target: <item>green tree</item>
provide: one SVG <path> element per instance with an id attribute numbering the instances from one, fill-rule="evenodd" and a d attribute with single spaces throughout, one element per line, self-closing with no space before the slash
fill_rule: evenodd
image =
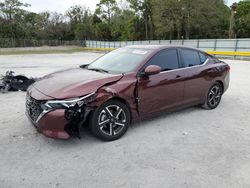
<path id="1" fill-rule="evenodd" d="M 181 21 L 180 12 L 181 8 L 179 3 L 175 0 L 154 0 L 153 3 L 154 4 L 153 9 L 153 19 L 155 23 L 156 31 L 157 36 L 160 38 L 167 39 L 165 38 L 173 39 L 175 31 L 179 32 L 177 33 L 178 37 L 176 38 L 180 38 L 180 19 Z"/>
<path id="2" fill-rule="evenodd" d="M 35 27 L 36 35 L 36 39 L 49 39 L 48 32 L 48 28 L 50 24 L 50 13 L 48 12 L 42 12 L 38 14 L 36 14 L 35 19 L 35 23 L 36 23 Z"/>
<path id="3" fill-rule="evenodd" d="M 144 30 L 144 24 L 138 16 L 133 16 L 129 21 L 126 27 L 127 27 L 127 35 L 126 39 L 133 40 L 141 40 L 145 39 Z"/>
<path id="4" fill-rule="evenodd" d="M 94 31 L 93 20 L 93 16 L 89 13 L 91 12 L 85 11 L 84 16 L 82 20 L 82 22 L 77 24 L 75 30 L 74 28 L 75 38 L 78 39 L 93 39 L 94 37 Z"/>
<path id="5" fill-rule="evenodd" d="M 100 0 L 100 2 L 101 3 L 97 4 L 97 7 L 95 11 L 95 16 L 97 16 L 99 19 L 98 23 L 97 21 L 96 23 L 96 33 L 98 38 L 107 39 L 107 40 L 111 40 L 113 39 L 112 34 L 112 26 L 113 28 L 112 18 L 113 18 L 115 14 L 119 14 L 119 10 L 120 11 L 117 5 L 116 0 Z M 96 22 L 97 20 L 95 17 L 96 20 Z"/>
<path id="6" fill-rule="evenodd" d="M 65 16 L 56 12 L 52 12 L 51 14 L 50 12 L 48 27 L 47 25 L 46 31 L 48 35 L 48 38 L 51 39 L 64 40 L 73 39 L 73 33 L 71 29 L 70 25 L 65 22 Z"/>
<path id="7" fill-rule="evenodd" d="M 250 0 L 243 0 L 245 1 L 241 1 L 237 4 L 235 18 L 235 28 L 234 28 L 236 32 L 237 37 L 242 38 L 249 38 L 250 36 Z"/>
<path id="8" fill-rule="evenodd" d="M 223 0 L 209 0 L 211 1 L 203 0 L 153 0 L 153 18 L 155 23 L 156 29 L 156 33 L 159 38 L 180 39 L 185 37 L 186 39 L 193 38 L 225 38 L 228 33 L 230 10 L 224 3 Z"/>
<path id="9" fill-rule="evenodd" d="M 3 28 L 0 29 L 3 30 L 1 35 L 5 37 L 15 38 L 19 38 L 24 36 L 23 35 L 25 34 L 25 31 L 23 31 L 21 26 L 20 23 L 21 20 L 19 19 L 22 19 L 21 15 L 23 15 L 26 11 L 22 9 L 29 6 L 29 4 L 23 3 L 21 1 L 17 0 L 3 0 L 5 1 L 0 1 L 0 14 L 2 18 L 5 21 L 2 21 L 4 24 Z"/>
<path id="10" fill-rule="evenodd" d="M 88 12 L 87 8 L 84 7 L 79 5 L 74 5 L 76 6 L 71 6 L 66 12 L 66 16 L 69 17 L 71 23 L 75 24 L 80 23 L 81 23 L 84 17 L 84 14 L 87 10 Z"/>
<path id="11" fill-rule="evenodd" d="M 93 28 L 94 30 L 93 23 L 93 17 L 89 9 L 83 6 L 77 5 L 71 7 L 70 8 L 67 12 L 66 10 L 66 15 L 70 20 L 71 29 L 73 32 L 76 40 L 77 39 L 89 39 L 93 38 L 93 32 L 94 34 Z"/>
<path id="12" fill-rule="evenodd" d="M 100 2 L 101 3 L 97 4 L 96 12 L 95 10 L 96 15 L 98 15 L 98 16 L 109 24 L 111 24 L 111 19 L 114 14 L 118 11 L 118 7 L 116 1 L 117 0 L 100 0 Z"/>
<path id="13" fill-rule="evenodd" d="M 226 38 L 229 36 L 250 37 L 250 0 L 243 0 L 238 3 L 235 11 L 231 11 L 230 8 L 225 5 L 223 0 L 128 0 L 118 4 L 116 0 L 101 0 L 97 5 L 94 13 L 84 6 L 76 5 L 69 8 L 64 15 L 53 12 L 34 13 L 23 9 L 29 5 L 19 0 L 0 0 L 0 37 L 4 38 L 23 39 L 55 39 L 62 40 L 85 39 L 112 40 L 134 40 L 157 39 L 221 38 Z M 233 13 L 230 20 L 230 12 Z"/>
<path id="14" fill-rule="evenodd" d="M 14 17 L 18 14 L 24 10 L 22 8 L 30 6 L 30 5 L 26 3 L 22 3 L 21 1 L 17 0 L 5 0 L 2 2 L 1 0 L 0 5 L 0 11 L 2 15 L 3 15 L 5 19 L 9 20 L 13 20 Z"/>
<path id="15" fill-rule="evenodd" d="M 134 14 L 142 18 L 145 25 L 145 39 L 147 40 L 150 39 L 148 38 L 153 39 L 154 29 L 153 23 L 153 19 L 152 10 L 153 4 L 152 0 L 128 0 L 129 4 L 130 2 L 130 7 L 134 10 Z M 150 38 L 149 36 L 150 33 Z"/>

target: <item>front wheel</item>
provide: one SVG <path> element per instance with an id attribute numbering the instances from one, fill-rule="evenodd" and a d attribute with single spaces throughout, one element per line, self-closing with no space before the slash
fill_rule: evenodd
<path id="1" fill-rule="evenodd" d="M 90 118 L 90 127 L 91 131 L 96 137 L 101 139 L 105 141 L 112 141 L 118 139 L 124 135 L 128 128 L 130 124 L 131 118 L 129 108 L 123 103 L 118 100 L 111 100 L 107 102 L 106 102 L 96 109 L 92 114 Z"/>
<path id="2" fill-rule="evenodd" d="M 219 104 L 220 103 L 223 91 L 222 90 L 222 86 L 218 83 L 216 81 L 216 83 L 212 85 L 208 92 L 206 99 L 206 101 L 203 105 L 202 107 L 204 107 L 206 109 L 215 109 Z"/>

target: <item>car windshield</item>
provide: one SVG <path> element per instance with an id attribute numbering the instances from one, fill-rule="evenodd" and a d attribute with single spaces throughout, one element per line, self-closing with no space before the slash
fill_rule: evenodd
<path id="1" fill-rule="evenodd" d="M 92 70 L 103 72 L 112 73 L 127 73 L 133 71 L 147 56 L 150 52 L 150 50 L 146 49 L 140 49 L 128 48 L 124 47 L 126 48 L 121 48 L 113 51 L 101 57 L 86 67 L 87 69 Z"/>

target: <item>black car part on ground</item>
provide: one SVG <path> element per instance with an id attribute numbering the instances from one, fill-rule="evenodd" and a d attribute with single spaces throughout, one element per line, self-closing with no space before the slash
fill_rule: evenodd
<path id="1" fill-rule="evenodd" d="M 0 81 L 0 91 L 1 93 L 5 93 L 11 91 L 17 91 L 21 90 L 22 91 L 26 91 L 29 86 L 34 83 L 37 79 L 31 78 L 29 78 L 23 75 L 17 75 L 15 76 L 13 71 L 7 71 L 4 76 L 3 74 L 2 77 Z"/>

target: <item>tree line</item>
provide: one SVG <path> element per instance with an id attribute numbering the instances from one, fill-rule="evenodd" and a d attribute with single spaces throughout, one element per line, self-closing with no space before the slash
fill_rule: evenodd
<path id="1" fill-rule="evenodd" d="M 116 0 L 102 0 L 96 5 L 96 9 L 92 11 L 86 6 L 77 5 L 70 7 L 64 14 L 46 11 L 38 13 L 28 11 L 24 8 L 31 6 L 19 0 L 2 0 L 0 3 L 0 38 L 26 39 L 45 40 L 72 40 L 77 39 L 81 40 L 85 39 L 98 40 L 141 40 L 164 39 L 179 39 L 222 38 L 245 38 L 250 37 L 250 0 L 243 0 L 228 7 L 223 0 L 125 0 L 117 2 Z"/>

